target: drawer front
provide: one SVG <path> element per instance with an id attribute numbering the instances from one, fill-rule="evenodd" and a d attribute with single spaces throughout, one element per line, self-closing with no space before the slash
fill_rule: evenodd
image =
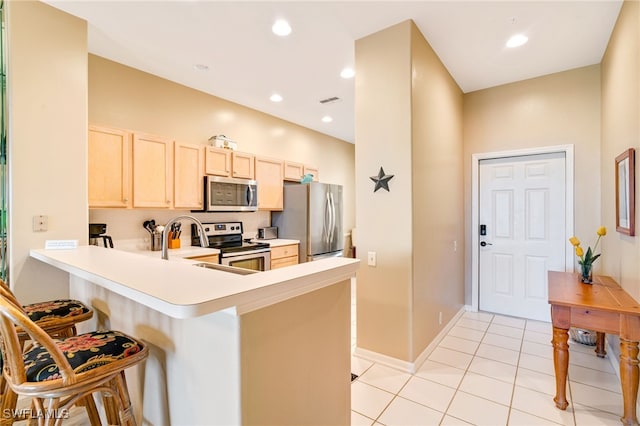
<path id="1" fill-rule="evenodd" d="M 271 269 L 275 269 L 287 266 L 295 265 L 298 264 L 298 256 L 296 255 L 294 256 L 288 257 L 275 259 L 271 258 Z"/>
<path id="2" fill-rule="evenodd" d="M 200 256 L 188 257 L 188 259 L 201 261 L 202 262 L 219 263 L 219 255 L 215 254 L 217 255 L 206 255 Z"/>
<path id="3" fill-rule="evenodd" d="M 297 243 L 292 245 L 289 245 L 273 247 L 271 249 L 271 259 L 275 259 L 293 256 L 298 256 L 298 247 Z"/>

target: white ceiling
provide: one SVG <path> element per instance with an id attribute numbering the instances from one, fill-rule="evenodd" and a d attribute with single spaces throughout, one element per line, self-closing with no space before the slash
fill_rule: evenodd
<path id="1" fill-rule="evenodd" d="M 184 0 L 179 1 L 45 0 L 50 5 L 87 20 L 89 24 L 89 51 L 94 54 L 275 116 L 350 142 L 354 142 L 354 79 L 344 80 L 338 75 L 345 66 L 354 66 L 354 41 L 407 19 L 413 19 L 462 90 L 468 92 L 600 62 L 622 4 L 622 0 L 524 1 L 325 1 L 292 1 L 268 2 Z M 286 18 L 294 30 L 285 38 L 275 36 L 270 30 L 276 18 Z M 516 32 L 529 36 L 529 43 L 517 49 L 505 49 L 505 41 Z M 279 103 L 270 102 L 269 97 L 275 91 L 285 98 Z M 323 105 L 319 100 L 338 96 L 342 101 Z M 323 115 L 333 116 L 333 123 L 320 122 Z M 196 63 L 208 66 L 208 71 L 195 70 Z M 224 129 L 212 129 L 212 134 L 224 133 Z"/>

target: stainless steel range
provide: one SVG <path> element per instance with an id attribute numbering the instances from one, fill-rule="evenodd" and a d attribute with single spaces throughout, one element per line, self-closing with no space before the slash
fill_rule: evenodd
<path id="1" fill-rule="evenodd" d="M 242 238 L 243 226 L 242 222 L 222 222 L 220 223 L 203 223 L 205 234 L 209 243 L 209 248 L 215 248 L 220 250 L 220 264 L 226 265 L 259 271 L 265 271 L 270 269 L 270 247 L 268 243 L 260 242 L 250 242 Z M 192 246 L 200 246 L 197 227 L 193 224 L 191 228 L 192 242 Z"/>

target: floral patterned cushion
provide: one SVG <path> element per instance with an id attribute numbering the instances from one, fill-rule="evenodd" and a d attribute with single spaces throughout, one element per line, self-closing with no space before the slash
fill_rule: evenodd
<path id="1" fill-rule="evenodd" d="M 134 339 L 118 331 L 96 331 L 66 338 L 53 340 L 65 355 L 73 370 L 77 373 L 85 372 L 124 358 L 140 352 L 142 348 L 141 344 Z M 35 345 L 23 355 L 27 377 L 27 381 L 38 382 L 57 379 L 61 378 L 58 367 L 55 363 L 46 349 L 39 345 Z"/>
<path id="2" fill-rule="evenodd" d="M 76 300 L 63 299 L 31 304 L 23 306 L 24 310 L 32 321 L 37 322 L 41 320 L 57 319 L 85 314 L 91 311 L 82 303 Z"/>

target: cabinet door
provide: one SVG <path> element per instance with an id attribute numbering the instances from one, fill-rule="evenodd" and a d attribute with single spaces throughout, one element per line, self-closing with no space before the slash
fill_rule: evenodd
<path id="1" fill-rule="evenodd" d="M 123 130 L 101 127 L 90 125 L 88 137 L 88 199 L 90 208 L 105 207 L 129 207 L 131 203 L 131 182 L 130 178 L 131 172 L 131 133 Z"/>
<path id="2" fill-rule="evenodd" d="M 139 133 L 134 133 L 133 142 L 133 207 L 156 208 L 171 208 L 173 187 L 172 170 L 172 141 L 161 137 Z"/>
<path id="3" fill-rule="evenodd" d="M 284 180 L 300 182 L 304 174 L 304 165 L 300 163 L 285 161 L 284 164 Z"/>
<path id="4" fill-rule="evenodd" d="M 254 155 L 245 153 L 237 152 L 234 151 L 232 154 L 232 163 L 233 177 L 237 178 L 252 179 L 252 181 L 255 177 L 254 168 Z"/>
<path id="5" fill-rule="evenodd" d="M 209 175 L 226 176 L 230 176 L 231 166 L 231 151 L 223 149 L 208 146 L 205 150 L 205 173 Z"/>
<path id="6" fill-rule="evenodd" d="M 173 204 L 175 209 L 203 209 L 203 185 L 204 151 L 202 145 L 198 145 L 175 142 L 174 147 L 174 193 Z"/>
<path id="7" fill-rule="evenodd" d="M 255 172 L 258 189 L 258 210 L 283 210 L 283 164 L 282 160 L 260 157 L 255 157 Z"/>
<path id="8" fill-rule="evenodd" d="M 304 174 L 313 174 L 313 181 L 318 182 L 319 182 L 319 171 L 317 167 L 309 166 L 310 165 L 305 165 L 304 168 Z"/>

